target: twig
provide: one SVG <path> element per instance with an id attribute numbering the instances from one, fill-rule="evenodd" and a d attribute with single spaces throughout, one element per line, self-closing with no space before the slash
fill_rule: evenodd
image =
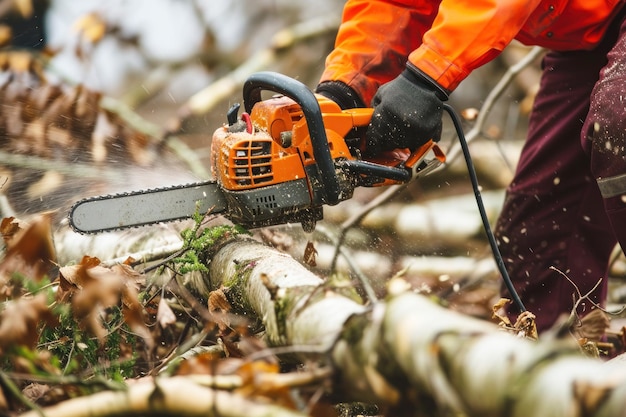
<path id="1" fill-rule="evenodd" d="M 489 93 L 479 111 L 478 116 L 473 127 L 466 133 L 466 141 L 469 143 L 482 134 L 487 118 L 496 102 L 518 74 L 529 65 L 533 63 L 545 50 L 540 47 L 533 47 L 520 61 L 508 68 L 504 75 L 500 79 L 496 85 Z M 461 153 L 460 147 L 455 142 L 447 152 L 447 160 L 452 161 L 458 157 Z"/>
<path id="2" fill-rule="evenodd" d="M 55 171 L 61 174 L 86 179 L 90 179 L 107 180 L 113 182 L 118 182 L 124 179 L 124 174 L 111 169 L 85 164 L 68 163 L 67 161 L 56 161 L 32 155 L 16 154 L 11 154 L 0 150 L 0 165 L 18 167 L 42 171 Z"/>
<path id="3" fill-rule="evenodd" d="M 577 309 L 581 302 L 586 300 L 595 308 L 609 315 L 619 315 L 626 309 L 626 305 L 619 311 L 614 313 L 608 311 L 595 302 L 591 300 L 590 296 L 598 287 L 602 283 L 602 279 L 598 280 L 594 286 L 589 291 L 583 295 L 577 285 L 564 272 L 551 265 L 550 269 L 557 272 L 567 280 L 574 288 L 576 293 L 574 299 L 574 305 L 568 318 L 559 328 L 556 333 L 559 336 L 565 334 L 565 332 L 570 330 L 574 323 L 580 320 L 577 313 Z"/>
<path id="4" fill-rule="evenodd" d="M 341 253 L 350 268 L 354 272 L 361 284 L 370 302 L 374 302 L 377 301 L 377 297 L 368 277 L 363 273 L 357 265 L 352 262 L 350 254 L 347 251 L 342 245 L 339 239 L 333 237 L 328 229 L 324 226 L 318 225 L 316 230 L 332 241 L 336 249 L 335 254 Z M 331 265 L 331 270 L 335 270 L 336 265 L 335 264 L 336 256 L 335 256 Z M 345 234 L 344 232 L 341 236 L 342 241 Z"/>
<path id="5" fill-rule="evenodd" d="M 145 263 L 165 258 L 165 262 L 172 259 L 172 258 L 180 255 L 183 243 L 181 242 L 177 242 L 171 244 L 132 253 L 105 261 L 102 262 L 102 266 L 109 267 L 118 264 L 124 263 L 129 258 L 135 259 L 134 264 Z M 157 265 L 146 269 L 142 271 L 146 273 L 158 267 Z"/>
<path id="6" fill-rule="evenodd" d="M 337 16 L 332 15 L 314 18 L 307 21 L 298 23 L 277 33 L 273 37 L 269 47 L 256 53 L 232 71 L 214 82 L 210 85 L 192 96 L 179 111 L 179 118 L 170 123 L 168 136 L 176 134 L 185 120 L 193 116 L 207 113 L 219 103 L 235 93 L 251 74 L 260 70 L 265 69 L 275 62 L 279 54 L 298 43 L 335 30 L 339 23 Z"/>
<path id="7" fill-rule="evenodd" d="M 246 416 L 305 417 L 302 413 L 279 406 L 260 401 L 255 401 L 248 396 L 240 395 L 220 390 L 212 390 L 192 381 L 188 376 L 167 378 L 146 378 L 129 385 L 127 390 L 123 392 L 113 392 L 109 391 L 71 399 L 43 409 L 46 417 L 77 417 L 98 416 L 102 417 L 126 415 L 151 415 L 210 416 L 235 417 Z M 22 417 L 40 417 L 36 412 L 31 411 L 22 415 Z"/>

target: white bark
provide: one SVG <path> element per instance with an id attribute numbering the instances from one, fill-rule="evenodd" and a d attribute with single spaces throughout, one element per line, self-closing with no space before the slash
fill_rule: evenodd
<path id="1" fill-rule="evenodd" d="M 64 401 L 53 406 L 44 408 L 45 417 L 77 417 L 96 416 L 100 417 L 157 415 L 162 416 L 213 417 L 303 417 L 304 414 L 275 405 L 259 403 L 242 396 L 227 391 L 210 389 L 194 382 L 190 377 L 173 377 L 168 378 L 146 379 L 132 384 L 125 391 L 108 391 Z M 43 415 L 34 410 L 20 415 L 24 417 L 39 417 Z"/>
<path id="2" fill-rule="evenodd" d="M 224 277 L 222 283 L 247 298 L 243 303 L 266 323 L 268 341 L 274 343 L 331 347 L 333 361 L 349 395 L 358 400 L 386 403 L 397 403 L 417 393 L 417 407 L 427 407 L 430 415 L 444 415 L 449 412 L 473 416 L 500 415 L 523 416 L 533 415 L 552 416 L 580 415 L 591 416 L 626 415 L 623 405 L 626 394 L 626 375 L 621 368 L 604 366 L 603 362 L 582 356 L 573 340 L 547 340 L 537 343 L 517 338 L 490 323 L 470 318 L 438 306 L 425 297 L 405 292 L 395 295 L 385 302 L 364 307 L 341 295 L 340 288 L 321 281 L 289 258 L 252 242 L 234 242 L 222 248 L 211 263 L 211 277 Z M 273 333 L 282 328 L 282 334 Z"/>

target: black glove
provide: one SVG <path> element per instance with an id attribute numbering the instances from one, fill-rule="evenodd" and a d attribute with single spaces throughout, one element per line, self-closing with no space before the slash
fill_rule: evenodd
<path id="1" fill-rule="evenodd" d="M 326 81 L 319 84 L 316 89 L 315 92 L 324 96 L 337 103 L 341 109 L 361 108 L 366 106 L 358 94 L 350 87 L 346 84 L 340 81 Z"/>
<path id="2" fill-rule="evenodd" d="M 448 100 L 448 92 L 413 65 L 408 63 L 406 69 L 396 78 L 380 87 L 372 101 L 374 112 L 368 129 L 365 153 L 368 156 L 375 156 L 384 151 L 400 148 L 409 148 L 412 152 L 431 139 L 437 142 L 441 138 L 442 124 L 443 101 Z"/>

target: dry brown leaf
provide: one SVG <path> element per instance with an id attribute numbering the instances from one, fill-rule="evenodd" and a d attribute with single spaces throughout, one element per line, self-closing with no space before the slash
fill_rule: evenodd
<path id="1" fill-rule="evenodd" d="M 84 256 L 78 265 L 64 266 L 59 269 L 59 279 L 60 289 L 64 292 L 71 292 L 77 289 L 82 289 L 86 278 L 85 271 L 100 265 L 101 261 L 97 257 Z"/>
<path id="2" fill-rule="evenodd" d="M 102 266 L 97 258 L 85 257 L 79 265 L 60 268 L 60 286 L 58 294 L 61 300 L 71 301 L 72 312 L 83 328 L 87 329 L 103 341 L 107 333 L 101 322 L 101 318 L 105 309 L 118 304 L 124 288 L 124 283 L 120 276 L 109 269 Z"/>
<path id="3" fill-rule="evenodd" d="M 492 306 L 492 319 L 497 320 L 500 326 L 512 326 L 512 324 L 503 308 L 512 303 L 511 299 L 501 298 Z"/>
<path id="4" fill-rule="evenodd" d="M 590 313 L 583 317 L 581 319 L 578 325 L 573 330 L 576 336 L 581 339 L 588 339 L 595 342 L 600 341 L 605 334 L 607 329 L 610 327 L 610 320 L 608 315 L 600 309 L 593 309 Z"/>
<path id="5" fill-rule="evenodd" d="M 5 244 L 7 244 L 15 235 L 20 230 L 19 222 L 13 217 L 6 217 L 8 218 L 3 218 L 0 224 L 0 232 L 2 235 Z"/>
<path id="6" fill-rule="evenodd" d="M 243 380 L 243 386 L 235 391 L 246 397 L 264 397 L 271 400 L 273 404 L 277 404 L 291 409 L 295 409 L 296 405 L 289 386 L 284 384 L 273 384 L 259 383 L 259 375 L 276 374 L 280 373 L 280 366 L 276 363 L 271 363 L 263 361 L 251 361 L 243 363 L 236 372 Z M 269 380 L 266 378 L 262 379 L 265 383 Z"/>
<path id="7" fill-rule="evenodd" d="M 180 366 L 176 370 L 175 375 L 230 375 L 236 372 L 236 371 L 243 362 L 241 359 L 237 359 L 229 358 L 225 359 L 220 353 L 212 352 L 202 352 L 187 359 L 181 362 Z"/>
<path id="8" fill-rule="evenodd" d="M 53 326 L 56 322 L 55 317 L 50 310 L 46 302 L 46 295 L 42 293 L 34 297 L 30 298 L 20 298 L 14 301 L 5 302 L 5 308 L 0 315 L 0 352 L 5 353 L 12 347 L 17 346 L 25 346 L 30 348 L 34 348 L 39 338 L 38 327 L 42 322 Z"/>
<path id="9" fill-rule="evenodd" d="M 22 394 L 33 403 L 39 403 L 39 400 L 47 394 L 51 389 L 49 385 L 37 383 L 31 383 L 22 390 Z"/>
<path id="10" fill-rule="evenodd" d="M 13 0 L 13 3 L 22 17 L 26 19 L 31 17 L 32 16 L 34 11 L 33 2 L 32 0 Z"/>
<path id="11" fill-rule="evenodd" d="M 309 241 L 308 240 L 304 253 L 304 259 L 303 259 L 306 264 L 312 267 L 316 267 L 316 257 L 318 253 L 315 247 L 313 242 Z"/>
<path id="12" fill-rule="evenodd" d="M 139 282 L 143 280 L 143 276 L 134 270 L 127 264 L 117 264 L 110 269 L 121 278 L 123 284 L 121 296 L 122 302 L 122 310 L 125 322 L 135 334 L 139 335 L 145 342 L 150 351 L 154 346 L 154 339 L 146 323 L 145 310 L 139 299 Z"/>
<path id="13" fill-rule="evenodd" d="M 0 27 L 0 47 L 8 46 L 11 42 L 13 37 L 13 32 L 11 27 L 5 24 L 1 24 Z"/>
<path id="14" fill-rule="evenodd" d="M 101 340 L 106 336 L 106 332 L 101 322 L 101 317 L 105 309 L 119 304 L 120 300 L 125 323 L 129 326 L 131 330 L 143 338 L 150 350 L 154 345 L 153 338 L 146 324 L 143 307 L 138 298 L 138 286 L 143 277 L 126 264 L 121 264 L 108 268 L 102 266 L 98 258 L 84 256 L 79 265 L 61 267 L 59 271 L 59 289 L 58 294 L 59 300 L 71 303 L 73 312 L 76 318 L 81 321 L 82 326 L 88 329 Z"/>
<path id="15" fill-rule="evenodd" d="M 4 69 L 9 69 L 14 72 L 21 73 L 26 73 L 33 72 L 38 75 L 43 75 L 43 71 L 42 67 L 35 59 L 33 54 L 25 50 L 23 51 L 4 51 L 0 53 L 0 67 Z"/>
<path id="16" fill-rule="evenodd" d="M 210 292 L 208 299 L 208 308 L 211 313 L 214 314 L 216 323 L 221 332 L 227 331 L 230 327 L 229 313 L 232 308 L 224 292 L 224 288 L 222 287 L 218 289 Z"/>
<path id="17" fill-rule="evenodd" d="M 29 226 L 15 234 L 13 238 L 8 242 L 6 254 L 0 265 L 0 281 L 15 273 L 19 273 L 33 280 L 38 281 L 48 275 L 54 265 L 56 258 L 55 250 L 52 238 L 51 222 L 51 218 L 50 214 L 42 214 L 34 219 Z"/>

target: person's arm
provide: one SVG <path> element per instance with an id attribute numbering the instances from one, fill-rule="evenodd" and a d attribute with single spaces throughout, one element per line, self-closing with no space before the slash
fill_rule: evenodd
<path id="1" fill-rule="evenodd" d="M 431 29 L 425 33 L 422 44 L 409 55 L 409 61 L 445 89 L 451 92 L 475 69 L 494 59 L 518 34 L 540 1 L 533 0 L 443 0 Z"/>
<path id="2" fill-rule="evenodd" d="M 496 57 L 517 34 L 540 0 L 443 0 L 440 6 L 438 1 L 418 0 L 391 1 L 375 0 L 347 0 L 344 10 L 343 20 L 338 32 L 334 49 L 327 58 L 321 81 L 339 81 L 356 91 L 364 103 L 369 104 L 380 86 L 393 79 L 405 69 L 407 59 L 446 90 L 451 91 L 474 69 Z"/>
<path id="3" fill-rule="evenodd" d="M 364 104 L 369 105 L 378 88 L 398 75 L 404 68 L 409 54 L 421 44 L 422 36 L 430 27 L 436 15 L 438 6 L 437 1 L 394 1 L 372 0 L 348 0 L 345 5 L 341 24 L 335 42 L 335 47 L 326 60 L 326 66 L 320 81 L 339 81 L 349 86 L 360 95 Z"/>

